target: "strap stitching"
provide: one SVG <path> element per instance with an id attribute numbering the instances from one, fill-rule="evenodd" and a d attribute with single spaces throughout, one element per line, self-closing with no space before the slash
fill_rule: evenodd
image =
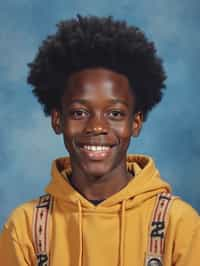
<path id="1" fill-rule="evenodd" d="M 145 265 L 148 266 L 155 265 L 162 266 L 163 264 L 164 247 L 165 243 L 165 238 L 168 222 L 169 215 L 168 215 L 170 207 L 175 197 L 171 195 L 172 194 L 165 192 L 161 192 L 163 193 L 158 194 L 154 208 L 152 217 L 150 225 L 149 234 L 148 245 L 147 250 L 146 261 Z"/>
<path id="2" fill-rule="evenodd" d="M 42 196 L 41 196 L 38 203 L 35 207 L 33 217 L 33 240 L 35 247 L 37 259 L 37 265 L 40 266 L 49 266 L 49 259 L 50 241 L 50 237 L 48 234 L 51 230 L 49 229 L 51 220 L 51 215 L 53 203 L 53 199 L 50 194 L 46 194 Z"/>

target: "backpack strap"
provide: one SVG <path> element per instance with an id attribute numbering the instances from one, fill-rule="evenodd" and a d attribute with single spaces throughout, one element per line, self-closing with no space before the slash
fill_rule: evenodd
<path id="1" fill-rule="evenodd" d="M 37 258 L 37 266 L 49 266 L 50 264 L 49 260 L 50 250 L 50 245 L 52 224 L 51 218 L 53 203 L 53 198 L 50 194 L 47 194 L 40 196 L 39 200 L 36 205 L 34 209 L 33 216 L 33 221 L 32 225 L 33 225 L 32 231 L 33 237 L 33 241 Z"/>
<path id="2" fill-rule="evenodd" d="M 169 217 L 169 213 L 170 207 L 173 201 L 176 197 L 171 195 L 172 194 L 165 192 L 161 192 L 163 193 L 158 194 L 154 208 L 152 218 L 151 220 L 149 233 L 148 240 L 148 245 L 147 250 L 146 261 L 145 265 L 148 266 L 163 266 L 163 258 L 164 252 L 165 238 Z"/>

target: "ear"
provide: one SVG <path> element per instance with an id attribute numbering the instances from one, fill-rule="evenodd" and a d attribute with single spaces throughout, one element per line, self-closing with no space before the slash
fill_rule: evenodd
<path id="1" fill-rule="evenodd" d="M 54 108 L 51 112 L 51 124 L 53 129 L 56 134 L 61 134 L 62 132 L 62 121 L 61 112 L 59 110 L 55 109 Z"/>
<path id="2" fill-rule="evenodd" d="M 133 122 L 132 127 L 132 135 L 133 137 L 137 137 L 139 134 L 142 127 L 143 121 L 143 116 L 142 112 L 138 112 L 134 114 Z"/>

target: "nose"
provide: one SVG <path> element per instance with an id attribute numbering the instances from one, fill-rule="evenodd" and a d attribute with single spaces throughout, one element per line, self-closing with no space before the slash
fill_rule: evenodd
<path id="1" fill-rule="evenodd" d="M 90 117 L 85 128 L 85 133 L 88 135 L 99 135 L 104 134 L 104 135 L 108 133 L 108 124 L 105 117 L 95 115 L 91 117 Z"/>

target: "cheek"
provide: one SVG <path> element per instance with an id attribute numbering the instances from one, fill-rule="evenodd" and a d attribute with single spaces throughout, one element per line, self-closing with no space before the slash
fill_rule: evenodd
<path id="1" fill-rule="evenodd" d="M 73 144 L 75 140 L 81 133 L 84 127 L 85 126 L 81 123 L 82 122 L 69 120 L 64 123 L 63 132 L 63 137 L 66 148 L 69 150 L 70 150 L 72 146 L 73 148 Z"/>
<path id="2" fill-rule="evenodd" d="M 62 128 L 64 128 L 63 133 L 67 136 L 71 138 L 79 134 L 83 131 L 84 127 L 83 123 L 78 120 L 69 120 L 64 123 L 64 127 Z"/>
<path id="3" fill-rule="evenodd" d="M 114 126 L 116 127 L 113 127 L 113 131 L 115 131 L 115 132 L 118 136 L 119 138 L 125 140 L 123 141 L 127 140 L 128 141 L 132 135 L 132 123 L 129 121 L 125 122 L 127 123 L 122 122 L 124 123 L 117 123 L 119 124 Z"/>

